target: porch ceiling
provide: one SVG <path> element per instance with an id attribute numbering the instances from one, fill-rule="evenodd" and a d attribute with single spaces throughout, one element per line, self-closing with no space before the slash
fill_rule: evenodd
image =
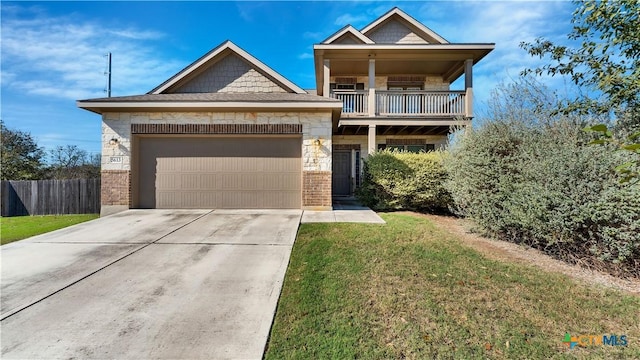
<path id="1" fill-rule="evenodd" d="M 474 65 L 493 50 L 496 44 L 480 44 L 400 45 L 396 44 L 390 45 L 325 45 L 319 44 L 314 46 L 314 57 L 317 89 L 323 89 L 323 64 L 325 59 L 330 61 L 330 75 L 359 75 L 363 76 L 368 74 L 368 63 L 370 59 L 376 59 L 376 74 L 383 75 L 405 74 L 428 75 L 438 75 L 448 82 L 453 82 L 464 73 L 464 60 L 472 59 Z"/>
<path id="2" fill-rule="evenodd" d="M 444 76 L 446 73 L 455 71 L 455 69 L 463 67 L 463 61 L 435 61 L 413 60 L 376 60 L 376 74 L 381 76 L 410 74 L 415 75 L 433 75 Z M 368 76 L 368 60 L 357 61 L 340 59 L 331 60 L 331 75 L 336 76 Z"/>
<path id="3" fill-rule="evenodd" d="M 452 132 L 451 127 L 449 126 L 406 126 L 402 125 L 382 126 L 378 125 L 376 128 L 376 135 L 389 135 L 387 136 L 396 135 L 446 135 Z M 349 125 L 347 126 L 341 126 L 334 130 L 334 135 L 361 135 L 365 136 L 368 135 L 368 126 L 364 125 Z"/>

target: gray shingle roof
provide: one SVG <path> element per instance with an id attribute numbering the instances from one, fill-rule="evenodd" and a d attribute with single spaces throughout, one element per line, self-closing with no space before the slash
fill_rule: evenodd
<path id="1" fill-rule="evenodd" d="M 282 93 L 175 93 L 173 94 L 150 94 L 104 98 L 100 98 L 81 100 L 78 102 L 102 102 L 106 103 L 113 102 L 275 102 L 341 102 L 341 100 L 333 99 L 310 94 Z"/>

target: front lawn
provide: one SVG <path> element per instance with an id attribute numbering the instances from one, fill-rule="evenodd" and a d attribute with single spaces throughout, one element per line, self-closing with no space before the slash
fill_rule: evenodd
<path id="1" fill-rule="evenodd" d="M 487 358 L 505 359 L 520 358 L 640 358 L 640 297 L 576 282 L 568 277 L 525 265 L 491 260 L 463 244 L 453 235 L 440 231 L 426 219 L 402 214 L 382 214 L 388 225 L 354 224 L 301 224 L 291 258 L 266 354 L 266 359 L 424 359 L 439 358 L 464 359 Z M 572 335 L 627 335 L 627 347 L 595 346 L 570 349 L 562 342 L 567 331 Z"/>
<path id="2" fill-rule="evenodd" d="M 0 219 L 0 236 L 2 245 L 18 240 L 45 233 L 90 220 L 98 218 L 99 214 L 82 214 L 78 215 L 57 215 L 35 216 L 5 217 Z"/>

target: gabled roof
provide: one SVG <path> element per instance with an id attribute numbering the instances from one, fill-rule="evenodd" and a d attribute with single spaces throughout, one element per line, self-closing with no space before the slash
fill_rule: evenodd
<path id="1" fill-rule="evenodd" d="M 350 34 L 361 41 L 364 44 L 374 44 L 374 42 L 352 26 L 351 25 L 347 25 L 326 39 L 321 43 L 326 44 L 330 44 L 341 38 L 346 35 Z"/>
<path id="2" fill-rule="evenodd" d="M 448 44 L 448 41 L 435 32 L 424 25 L 397 7 L 395 7 L 359 31 L 364 35 L 367 36 L 389 20 L 395 17 L 405 24 L 419 36 L 429 43 Z"/>
<path id="3" fill-rule="evenodd" d="M 278 85 L 289 92 L 300 94 L 306 94 L 304 90 L 293 83 L 232 42 L 227 40 L 161 84 L 147 94 L 162 94 L 175 87 L 186 80 L 189 79 L 190 75 L 194 74 L 211 64 L 233 53 L 249 64 L 256 70 L 273 81 Z"/>

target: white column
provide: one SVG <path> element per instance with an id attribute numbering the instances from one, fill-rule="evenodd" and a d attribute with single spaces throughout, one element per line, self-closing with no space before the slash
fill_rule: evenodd
<path id="1" fill-rule="evenodd" d="M 330 60 L 326 59 L 323 62 L 323 90 L 322 88 L 323 93 L 322 96 L 326 97 L 330 97 Z"/>
<path id="2" fill-rule="evenodd" d="M 369 125 L 368 134 L 368 155 L 370 155 L 376 151 L 377 150 L 376 141 L 376 125 Z"/>
<path id="3" fill-rule="evenodd" d="M 473 60 L 468 58 L 465 62 L 465 71 L 464 69 L 465 75 L 465 117 L 469 118 L 473 117 L 473 87 L 472 72 Z"/>
<path id="4" fill-rule="evenodd" d="M 368 85 L 369 89 L 368 98 L 368 114 L 371 118 L 375 116 L 375 106 L 376 102 L 375 95 L 375 59 L 369 59 L 368 76 Z"/>

